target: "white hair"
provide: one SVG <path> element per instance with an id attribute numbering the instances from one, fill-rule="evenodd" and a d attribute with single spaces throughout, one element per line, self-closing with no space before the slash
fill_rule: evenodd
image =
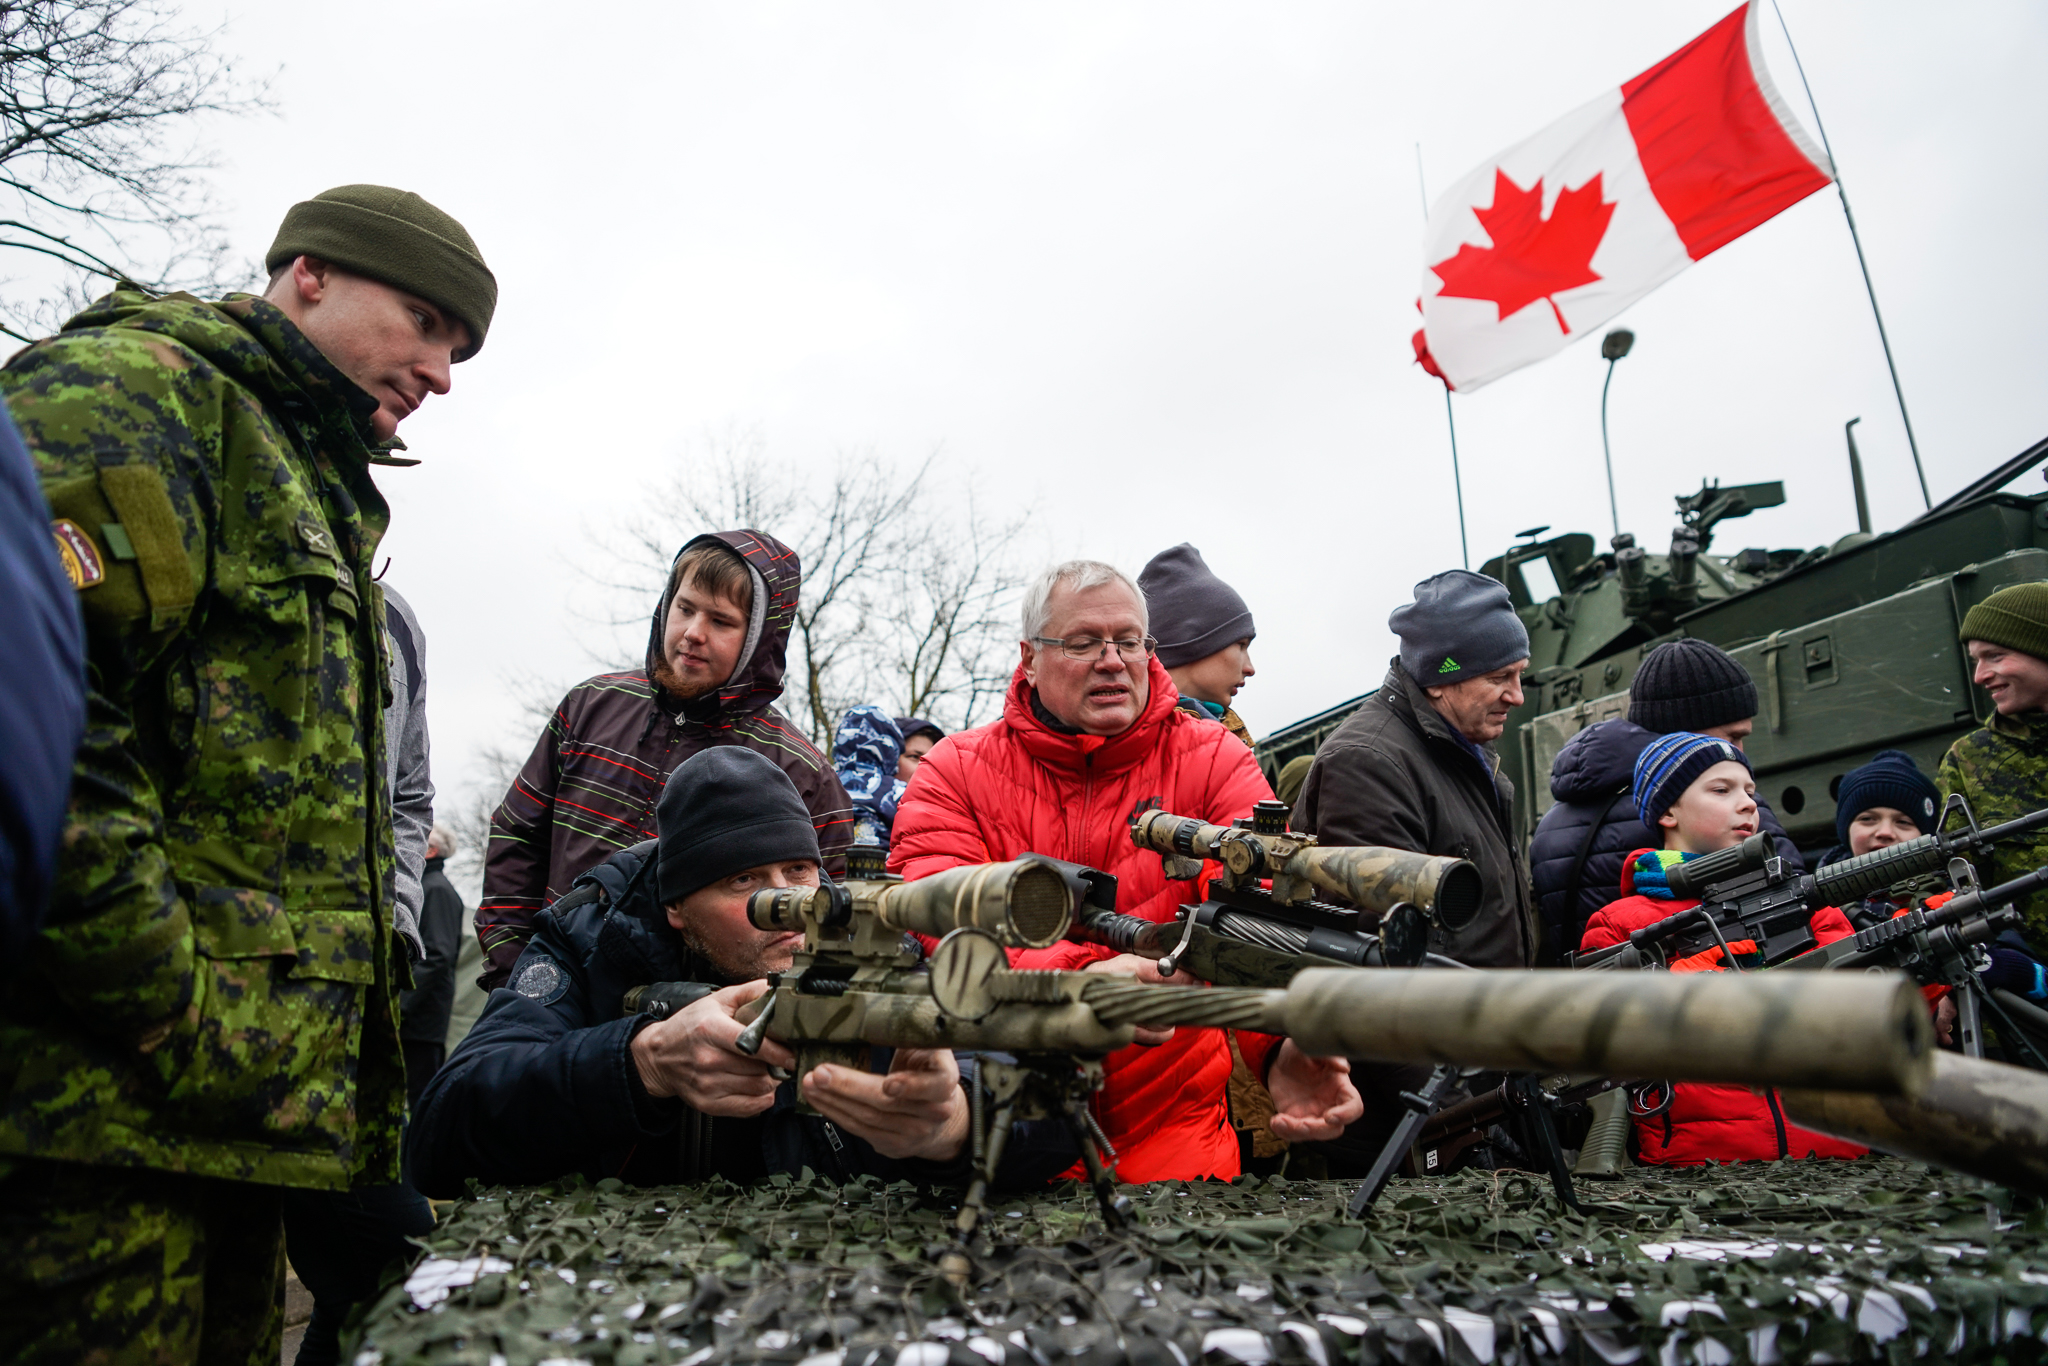
<path id="1" fill-rule="evenodd" d="M 439 850 L 439 856 L 445 858 L 452 857 L 458 849 L 459 841 L 451 828 L 440 822 L 435 822 L 431 828 L 428 841 L 429 847 Z"/>
<path id="2" fill-rule="evenodd" d="M 1110 564 L 1093 560 L 1076 559 L 1058 564 L 1042 572 L 1032 583 L 1024 595 L 1022 609 L 1023 640 L 1028 643 L 1043 635 L 1048 624 L 1050 599 L 1055 590 L 1063 586 L 1076 593 L 1111 583 L 1119 583 L 1128 589 L 1136 602 L 1141 620 L 1149 631 L 1149 614 L 1144 593 L 1128 575 Z"/>

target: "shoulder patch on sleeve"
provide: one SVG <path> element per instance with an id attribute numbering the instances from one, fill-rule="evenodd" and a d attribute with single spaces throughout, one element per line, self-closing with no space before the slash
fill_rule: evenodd
<path id="1" fill-rule="evenodd" d="M 105 566 L 98 549 L 84 530 L 76 523 L 67 518 L 59 518 L 52 525 L 59 556 L 67 577 L 75 590 L 83 591 L 98 585 L 106 578 Z"/>
<path id="2" fill-rule="evenodd" d="M 546 1006 L 563 996 L 568 986 L 568 978 L 559 965 L 549 958 L 532 954 L 520 964 L 509 985 L 514 992 Z"/>

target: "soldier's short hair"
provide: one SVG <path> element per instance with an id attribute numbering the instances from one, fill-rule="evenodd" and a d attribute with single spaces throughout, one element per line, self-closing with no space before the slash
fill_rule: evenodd
<path id="1" fill-rule="evenodd" d="M 1096 560 L 1075 559 L 1057 564 L 1041 573 L 1032 583 L 1024 596 L 1022 611 L 1023 640 L 1028 643 L 1044 634 L 1049 621 L 1049 601 L 1054 591 L 1063 585 L 1074 593 L 1111 583 L 1120 583 L 1128 589 L 1136 602 L 1141 620 L 1149 627 L 1149 615 L 1144 594 L 1132 578 L 1112 565 Z"/>
<path id="2" fill-rule="evenodd" d="M 685 580 L 704 593 L 728 599 L 739 607 L 743 614 L 751 614 L 753 590 L 752 576 L 743 557 L 727 544 L 714 540 L 704 540 L 686 549 L 677 559 L 672 571 L 664 601 L 671 603 Z"/>

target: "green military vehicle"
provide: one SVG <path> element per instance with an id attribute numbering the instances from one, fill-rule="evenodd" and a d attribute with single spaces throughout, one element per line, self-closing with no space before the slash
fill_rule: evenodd
<path id="1" fill-rule="evenodd" d="M 1748 749 L 1762 794 L 1803 849 L 1833 844 L 1836 794 L 1843 775 L 1885 747 L 1904 749 L 1931 775 L 1950 743 L 1990 716 L 1989 699 L 1973 686 L 1957 633 L 1964 612 L 1998 588 L 2048 578 L 2048 494 L 2018 495 L 1998 490 L 2048 458 L 2046 439 L 1895 531 L 1871 535 L 1858 484 L 1860 529 L 1813 550 L 1709 550 L 1731 520 L 1786 501 L 1782 483 L 1705 487 L 1676 499 L 1680 522 L 1665 553 L 1650 553 L 1624 533 L 1604 552 L 1583 532 L 1540 539 L 1541 527 L 1480 571 L 1505 583 L 1532 640 L 1526 704 L 1511 714 L 1498 750 L 1516 790 L 1514 824 L 1524 847 L 1550 804 L 1548 772 L 1566 740 L 1589 725 L 1627 712 L 1629 684 L 1641 659 L 1657 644 L 1684 634 L 1726 648 L 1757 680 L 1760 708 Z M 1256 751 L 1270 781 L 1296 756 L 1309 755 L 1365 700 L 1363 695 L 1285 728 L 1263 739 Z"/>

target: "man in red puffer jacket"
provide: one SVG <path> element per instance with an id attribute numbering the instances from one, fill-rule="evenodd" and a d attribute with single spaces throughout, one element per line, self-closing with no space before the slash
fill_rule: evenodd
<path id="1" fill-rule="evenodd" d="M 1673 898 L 1667 870 L 1687 859 L 1733 846 L 1757 831 L 1759 818 L 1752 772 L 1744 752 L 1726 739 L 1677 731 L 1657 738 L 1638 757 L 1634 771 L 1634 802 L 1644 825 L 1665 835 L 1664 850 L 1636 850 L 1623 864 L 1620 898 L 1589 918 L 1580 947 L 1586 951 L 1622 943 L 1631 932 L 1698 905 L 1698 900 Z M 1786 1121 L 1773 1090 L 1758 1093 L 1742 1086 L 1687 1082 L 1673 1085 L 1671 1104 L 1663 1114 L 1636 1122 L 1639 1160 L 1651 1165 L 1699 1165 L 1708 1161 L 1773 1160 L 1785 1157 L 1861 1157 L 1866 1148 L 1799 1128 Z M 1842 912 L 1829 906 L 1814 913 L 1809 925 L 1822 946 L 1854 933 Z M 1719 944 L 1670 964 L 1673 971 L 1721 971 L 1727 968 Z M 1752 940 L 1730 942 L 1727 949 L 1738 956 L 1757 953 Z"/>
<path id="2" fill-rule="evenodd" d="M 1092 866 L 1118 876 L 1118 911 L 1164 922 L 1183 903 L 1201 900 L 1199 881 L 1166 881 L 1158 854 L 1136 849 L 1127 830 L 1132 815 L 1151 807 L 1226 825 L 1272 794 L 1249 750 L 1219 723 L 1176 709 L 1177 691 L 1153 653 L 1144 597 L 1128 577 L 1105 563 L 1073 560 L 1041 575 L 1026 595 L 1021 659 L 998 722 L 945 738 L 924 759 L 897 807 L 889 867 L 913 879 L 949 868 L 1039 853 Z M 1117 1151 L 1117 1173 L 1127 1181 L 1232 1177 L 1240 1172 L 1239 1145 L 1227 1113 L 1225 1088 L 1233 1065 L 1221 1030 L 1140 1031 L 1140 1043 L 1108 1057 L 1106 1085 L 1095 1101 L 1096 1116 Z M 1287 1042 L 1240 1034 L 1248 1062 L 1264 1074 L 1277 1108 L 1271 1129 L 1288 1141 L 1334 1137 L 1363 1110 L 1343 1059 L 1309 1059 Z M 1162 981 L 1153 963 L 1095 946 L 1063 944 L 1014 956 L 1019 967 L 1123 971 L 1152 982 Z"/>

